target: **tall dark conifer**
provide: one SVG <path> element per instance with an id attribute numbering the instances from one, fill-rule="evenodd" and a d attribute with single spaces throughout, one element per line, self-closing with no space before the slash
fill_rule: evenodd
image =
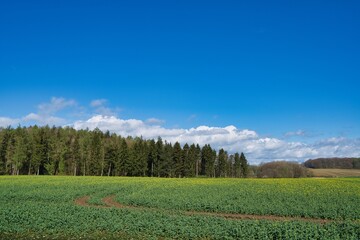
<path id="1" fill-rule="evenodd" d="M 182 175 L 183 166 L 182 157 L 182 150 L 179 142 L 176 142 L 174 145 L 173 149 L 172 162 L 172 167 L 170 176 L 173 177 L 181 177 Z"/>
<path id="2" fill-rule="evenodd" d="M 243 177 L 247 177 L 248 175 L 248 168 L 249 168 L 247 160 L 244 154 L 245 153 L 241 153 L 240 159 L 241 167 L 241 173 Z"/>

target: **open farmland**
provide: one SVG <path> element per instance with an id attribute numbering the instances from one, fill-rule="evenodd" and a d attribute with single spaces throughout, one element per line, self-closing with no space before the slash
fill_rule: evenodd
<path id="1" fill-rule="evenodd" d="M 310 169 L 311 174 L 315 177 L 360 177 L 360 169 L 336 169 L 328 168 L 326 169 Z"/>
<path id="2" fill-rule="evenodd" d="M 77 239 L 81 238 L 92 239 L 111 239 L 115 238 L 128 239 L 175 239 L 338 239 L 360 239 L 360 178 L 314 179 L 182 179 L 103 177 L 71 177 L 21 176 L 17 177 L 5 176 L 0 178 L 0 239 L 22 238 L 27 239 L 65 239 Z"/>

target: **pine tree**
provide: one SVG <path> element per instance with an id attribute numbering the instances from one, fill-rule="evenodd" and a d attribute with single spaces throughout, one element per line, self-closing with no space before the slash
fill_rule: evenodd
<path id="1" fill-rule="evenodd" d="M 173 161 L 173 148 L 171 143 L 167 143 L 165 140 L 163 155 L 162 153 L 161 159 L 162 157 L 162 162 L 160 172 L 160 176 L 163 177 L 173 177 L 174 170 Z"/>
<path id="2" fill-rule="evenodd" d="M 191 153 L 192 155 L 191 157 L 190 154 L 190 148 L 188 144 L 186 143 L 183 148 L 182 155 L 183 167 L 183 171 L 182 175 L 185 177 L 189 177 L 194 176 L 194 162 L 195 164 L 194 155 L 195 145 L 193 145 L 193 149 Z"/>
<path id="3" fill-rule="evenodd" d="M 71 142 L 71 146 L 70 149 L 72 162 L 73 174 L 74 176 L 79 175 L 79 174 L 81 167 L 81 163 L 80 158 L 81 160 L 80 153 L 80 149 L 79 136 L 75 131 L 75 133 L 72 138 Z"/>
<path id="4" fill-rule="evenodd" d="M 90 160 L 88 164 L 87 175 L 93 175 L 98 176 L 103 174 L 104 162 L 104 153 L 102 135 L 103 135 L 101 131 L 97 128 L 91 133 L 91 140 L 90 157 L 89 161 Z"/>
<path id="5" fill-rule="evenodd" d="M 241 153 L 240 159 L 241 167 L 241 173 L 243 177 L 247 177 L 248 173 L 248 168 L 249 168 L 247 160 L 244 154 L 245 153 Z"/>
<path id="6" fill-rule="evenodd" d="M 84 176 L 88 174 L 89 172 L 89 165 L 91 157 L 91 150 L 90 152 L 91 144 L 91 133 L 90 133 L 87 128 L 86 130 L 81 130 L 79 133 L 79 140 L 80 150 L 79 148 L 80 156 L 80 161 L 81 169 L 80 174 L 84 175 Z"/>
<path id="7" fill-rule="evenodd" d="M 209 177 L 215 177 L 215 167 L 216 151 L 213 151 L 210 145 L 206 145 L 202 148 L 201 153 L 201 175 L 205 175 Z"/>
<path id="8" fill-rule="evenodd" d="M 182 175 L 183 168 L 182 157 L 182 150 L 179 142 L 176 142 L 174 145 L 173 149 L 172 162 L 172 170 L 170 176 L 171 177 L 181 177 Z"/>
<path id="9" fill-rule="evenodd" d="M 6 157 L 6 173 L 12 175 L 14 175 L 14 151 L 15 151 L 14 147 L 15 143 L 15 139 L 12 133 L 11 136 L 7 145 L 6 154 L 5 159 Z"/>
<path id="10" fill-rule="evenodd" d="M 40 127 L 36 126 L 25 128 L 0 128 L 0 174 L 27 174 L 99 175 L 146 176 L 171 177 L 191 177 L 200 175 L 211 177 L 246 176 L 248 166 L 245 156 L 237 154 L 229 156 L 222 148 L 219 152 L 219 156 L 208 144 L 203 147 L 185 144 L 183 149 L 178 141 L 173 145 L 167 142 L 163 143 L 160 136 L 157 141 L 131 137 L 123 138 L 108 131 L 104 133 L 97 128 L 93 131 L 85 130 L 78 130 L 68 127 Z"/>
<path id="11" fill-rule="evenodd" d="M 115 135 L 105 134 L 104 143 L 104 174 L 106 173 L 107 176 L 110 176 L 114 174 L 115 163 L 117 159 L 117 142 L 116 144 L 117 136 Z"/>
<path id="12" fill-rule="evenodd" d="M 195 162 L 195 176 L 198 177 L 200 173 L 201 161 L 201 149 L 199 145 L 199 144 L 196 145 L 195 154 L 196 155 Z"/>
<path id="13" fill-rule="evenodd" d="M 125 139 L 121 139 L 121 142 L 120 147 L 118 150 L 118 158 L 115 164 L 116 166 L 117 171 L 117 175 L 126 176 L 127 176 L 130 170 L 129 152 L 127 143 Z"/>
<path id="14" fill-rule="evenodd" d="M 220 149 L 219 152 L 218 157 L 217 172 L 217 176 L 220 177 L 226 177 L 227 160 L 226 155 L 226 151 L 225 153 L 224 149 Z"/>
<path id="15" fill-rule="evenodd" d="M 156 158 L 154 164 L 154 175 L 159 177 L 162 176 L 162 169 L 164 169 L 164 149 L 164 145 L 162 140 L 161 137 L 158 137 L 158 139 L 156 143 Z"/>
<path id="16" fill-rule="evenodd" d="M 35 125 L 31 130 L 31 158 L 29 168 L 29 174 L 34 173 L 37 175 L 43 174 L 44 164 L 46 162 L 47 158 L 46 144 L 45 142 L 44 129 L 40 128 Z"/>
<path id="17" fill-rule="evenodd" d="M 241 177 L 242 173 L 241 164 L 240 157 L 239 153 L 235 153 L 234 160 L 234 174 L 236 178 L 237 178 Z"/>
<path id="18" fill-rule="evenodd" d="M 150 177 L 154 176 L 155 166 L 155 165 L 157 158 L 157 151 L 156 144 L 154 140 L 150 140 L 148 144 L 149 144 L 147 166 L 148 164 L 147 170 L 148 168 L 147 173 L 148 171 L 147 175 Z"/>
<path id="19" fill-rule="evenodd" d="M 227 176 L 230 177 L 234 178 L 235 176 L 234 167 L 235 159 L 234 155 L 230 154 L 232 155 L 228 156 L 228 161 L 227 166 L 228 164 L 227 172 Z"/>
<path id="20" fill-rule="evenodd" d="M 6 155 L 10 138 L 11 138 L 11 133 L 12 131 L 10 127 L 9 127 L 5 129 L 1 129 L 0 134 L 1 132 L 0 153 L 0 174 L 8 174 L 7 167 L 8 163 L 7 165 Z"/>
<path id="21" fill-rule="evenodd" d="M 23 167 L 27 164 L 28 158 L 28 143 L 27 132 L 19 126 L 16 130 L 15 140 L 14 153 L 13 157 L 14 163 L 14 170 L 13 174 L 18 175 Z"/>

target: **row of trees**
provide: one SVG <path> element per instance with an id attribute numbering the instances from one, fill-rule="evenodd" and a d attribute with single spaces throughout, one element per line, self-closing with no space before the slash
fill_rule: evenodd
<path id="1" fill-rule="evenodd" d="M 308 170 L 305 166 L 296 162 L 280 161 L 276 161 L 272 162 L 264 163 L 256 167 L 252 167 L 252 171 L 253 170 L 255 175 L 260 178 L 295 178 L 306 177 L 311 176 L 311 175 Z"/>
<path id="2" fill-rule="evenodd" d="M 348 169 L 360 169 L 360 158 L 319 158 L 317 159 L 312 159 L 305 161 L 304 165 L 309 168 L 329 168 Z"/>
<path id="3" fill-rule="evenodd" d="M 179 177 L 194 177 L 198 176 L 217 177 L 246 177 L 248 172 L 248 163 L 243 153 L 230 155 L 222 148 L 217 152 L 209 145 L 202 146 L 186 144 L 182 146 L 177 142 L 173 144 L 163 141 L 160 137 L 156 140 L 145 140 L 141 138 L 123 137 L 96 129 L 92 131 L 86 130 L 77 130 L 67 127 L 22 127 L 0 129 L 0 174 L 18 175 L 23 174 L 77 175 L 138 176 Z"/>

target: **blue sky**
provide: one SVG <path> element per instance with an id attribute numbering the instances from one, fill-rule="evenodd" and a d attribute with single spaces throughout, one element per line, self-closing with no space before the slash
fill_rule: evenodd
<path id="1" fill-rule="evenodd" d="M 360 149 L 355 147 L 360 140 L 360 44 L 360 4 L 355 1 L 129 1 L 1 1 L 0 9 L 0 125 L 13 124 L 55 124 L 60 125 L 86 121 L 99 114 L 121 120 L 135 119 L 143 122 L 144 128 L 136 133 L 146 136 L 154 124 L 165 130 L 179 129 L 188 130 L 187 135 L 196 135 L 188 129 L 207 126 L 210 134 L 213 128 L 222 129 L 233 124 L 239 133 L 244 130 L 254 131 L 257 135 L 245 140 L 260 143 L 265 139 L 281 141 L 283 153 L 296 143 L 306 145 L 311 153 L 295 155 L 296 160 L 325 155 L 360 155 Z M 281 150 L 265 145 L 257 156 L 253 147 L 240 136 L 235 142 L 228 134 L 221 138 L 207 139 L 215 146 L 244 151 L 257 162 L 272 159 L 291 159 L 291 154 L 283 156 L 275 152 Z M 319 144 L 323 146 L 330 139 L 334 150 L 319 151 Z M 172 136 L 172 140 L 199 141 L 199 135 L 196 139 Z M 109 119 L 98 119 L 104 128 L 108 127 Z M 112 127 L 120 133 L 131 133 L 119 128 L 121 124 Z M 335 140 L 342 144 L 332 144 Z"/>

